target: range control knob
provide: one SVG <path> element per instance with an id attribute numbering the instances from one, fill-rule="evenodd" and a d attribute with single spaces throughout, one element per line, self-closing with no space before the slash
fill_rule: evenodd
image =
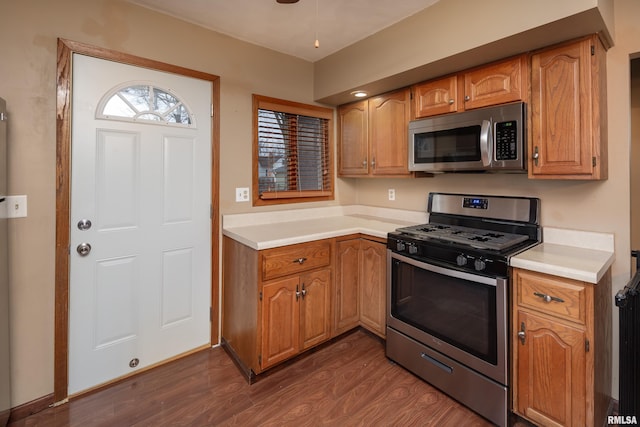
<path id="1" fill-rule="evenodd" d="M 417 254 L 418 252 L 418 247 L 414 244 L 409 244 L 408 250 L 409 254 Z"/>
<path id="2" fill-rule="evenodd" d="M 486 264 L 485 261 L 479 258 L 474 260 L 474 267 L 476 271 L 481 271 L 485 269 L 486 268 Z"/>
<path id="3" fill-rule="evenodd" d="M 401 241 L 397 241 L 396 246 L 396 250 L 400 252 L 404 250 L 405 248 L 405 243 Z"/>
<path id="4" fill-rule="evenodd" d="M 456 261 L 457 265 L 460 266 L 464 266 L 466 265 L 468 261 L 467 257 L 463 254 L 461 254 L 457 256 Z"/>

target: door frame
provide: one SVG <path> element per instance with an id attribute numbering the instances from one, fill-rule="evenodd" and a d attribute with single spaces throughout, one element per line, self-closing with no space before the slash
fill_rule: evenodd
<path id="1" fill-rule="evenodd" d="M 219 208 L 219 136 L 220 122 L 218 113 L 220 100 L 219 93 L 220 85 L 219 76 L 116 51 L 69 40 L 59 38 L 57 45 L 57 58 L 56 85 L 57 89 L 56 112 L 56 238 L 55 261 L 54 346 L 54 403 L 65 401 L 68 397 L 69 292 L 70 230 L 71 148 L 72 93 L 72 55 L 77 53 L 97 58 L 204 80 L 212 83 L 212 107 L 213 111 L 211 135 L 212 168 L 211 173 L 211 201 L 212 205 L 211 226 L 211 344 L 217 344 L 219 340 L 219 240 L 220 229 Z"/>

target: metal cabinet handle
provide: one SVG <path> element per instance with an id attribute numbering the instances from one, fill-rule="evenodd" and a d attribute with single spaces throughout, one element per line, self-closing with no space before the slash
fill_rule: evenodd
<path id="1" fill-rule="evenodd" d="M 534 295 L 541 298 L 546 302 L 548 303 L 552 301 L 562 303 L 566 302 L 564 300 L 558 297 L 552 296 L 550 295 L 537 292 L 534 292 Z"/>
<path id="2" fill-rule="evenodd" d="M 78 245 L 76 249 L 78 254 L 83 257 L 88 255 L 91 251 L 91 245 L 88 243 L 82 243 Z"/>
<path id="3" fill-rule="evenodd" d="M 537 145 L 534 149 L 533 158 L 535 166 L 538 166 L 539 155 L 538 149 Z"/>
<path id="4" fill-rule="evenodd" d="M 373 160 L 371 162 L 371 167 L 375 169 L 376 163 L 376 161 L 374 157 Z"/>
<path id="5" fill-rule="evenodd" d="M 307 259 L 306 257 L 302 257 L 300 258 L 295 259 L 294 258 L 293 263 L 299 263 L 301 266 Z"/>
<path id="6" fill-rule="evenodd" d="M 467 94 L 464 98 L 465 101 L 469 101 L 470 100 L 470 96 L 468 95 Z"/>
<path id="7" fill-rule="evenodd" d="M 455 101 L 453 100 L 455 99 L 449 99 L 448 103 L 449 105 L 453 105 Z"/>
<path id="8" fill-rule="evenodd" d="M 517 333 L 518 337 L 523 345 L 525 344 L 526 335 L 525 330 L 525 326 L 524 322 L 521 322 L 521 330 Z"/>
<path id="9" fill-rule="evenodd" d="M 299 299 L 301 294 L 299 290 L 299 286 L 297 284 L 296 286 L 296 291 L 295 293 L 296 297 L 296 302 Z"/>
<path id="10" fill-rule="evenodd" d="M 362 163 L 362 167 L 365 168 L 367 167 L 367 159 L 364 159 Z"/>
<path id="11" fill-rule="evenodd" d="M 303 282 L 302 287 L 302 293 L 303 300 L 307 293 L 307 290 L 305 289 L 305 285 Z"/>

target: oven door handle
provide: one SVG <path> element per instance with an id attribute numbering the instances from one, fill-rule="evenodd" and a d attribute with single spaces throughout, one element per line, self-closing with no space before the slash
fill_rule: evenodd
<path id="1" fill-rule="evenodd" d="M 420 261 L 399 254 L 388 249 L 389 259 L 389 263 L 392 260 L 398 260 L 422 269 L 447 276 L 458 278 L 496 287 L 499 280 L 504 280 L 506 279 L 484 276 L 451 269 Z M 389 274 L 391 274 L 391 268 L 389 268 Z"/>
<path id="2" fill-rule="evenodd" d="M 452 374 L 453 370 L 454 369 L 423 352 L 420 353 L 421 357 L 425 360 L 431 363 L 437 367 L 443 370 L 449 374 Z"/>

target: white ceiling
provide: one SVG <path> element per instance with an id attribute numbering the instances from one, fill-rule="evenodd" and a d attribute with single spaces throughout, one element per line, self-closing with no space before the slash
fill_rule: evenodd
<path id="1" fill-rule="evenodd" d="M 130 0 L 128 1 L 202 26 L 233 37 L 242 40 L 314 62 L 379 31 L 434 4 L 440 0 L 302 0 L 294 4 L 279 4 L 274 0 Z M 320 46 L 315 49 L 316 31 Z"/>

